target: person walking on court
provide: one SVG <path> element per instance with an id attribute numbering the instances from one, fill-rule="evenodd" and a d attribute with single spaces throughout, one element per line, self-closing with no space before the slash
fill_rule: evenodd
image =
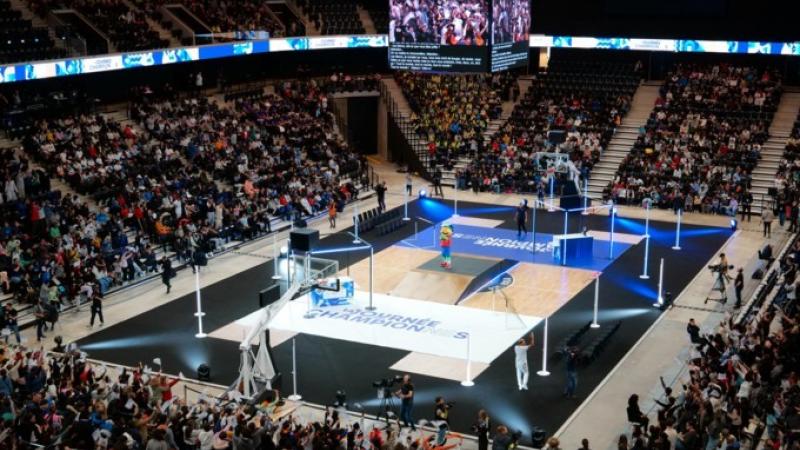
<path id="1" fill-rule="evenodd" d="M 94 326 L 95 318 L 97 317 L 100 323 L 100 327 L 104 325 L 104 320 L 102 310 L 102 299 L 98 291 L 92 294 L 91 315 L 89 328 L 92 328 Z"/>
<path id="2" fill-rule="evenodd" d="M 171 260 L 165 256 L 162 260 L 162 271 L 161 275 L 162 279 L 162 283 L 167 287 L 166 293 L 169 294 L 171 289 L 171 279 L 174 275 L 174 270 L 172 266 Z"/>
<path id="3" fill-rule="evenodd" d="M 336 204 L 334 201 L 331 201 L 328 207 L 328 219 L 329 217 L 330 228 L 332 229 L 336 228 L 336 217 L 337 213 Z"/>
<path id="4" fill-rule="evenodd" d="M 527 342 L 524 338 L 520 339 L 514 347 L 515 359 L 515 364 L 518 387 L 519 391 L 528 389 L 529 370 L 527 354 L 529 350 L 534 344 L 534 335 L 532 331 Z"/>
<path id="5" fill-rule="evenodd" d="M 386 183 L 387 182 L 383 181 L 378 184 L 375 188 L 376 193 L 380 212 L 384 212 L 386 209 L 385 199 L 385 195 L 387 191 Z"/>
<path id="6" fill-rule="evenodd" d="M 517 237 L 518 241 L 521 237 L 525 237 L 527 234 L 527 229 L 526 225 L 527 217 L 527 213 L 528 209 L 527 200 L 523 200 L 516 209 L 515 216 L 516 221 L 517 225 Z"/>
<path id="7" fill-rule="evenodd" d="M 774 215 L 771 208 L 767 207 L 762 212 L 761 217 L 763 225 L 763 236 L 768 238 L 771 237 L 771 225 L 774 220 Z"/>

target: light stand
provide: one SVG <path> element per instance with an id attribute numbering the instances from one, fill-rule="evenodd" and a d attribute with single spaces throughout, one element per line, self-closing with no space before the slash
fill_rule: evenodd
<path id="1" fill-rule="evenodd" d="M 469 387 L 474 386 L 474 382 L 472 378 L 471 371 L 471 362 L 470 345 L 471 335 L 467 332 L 466 343 L 466 372 L 465 379 L 461 383 L 462 386 Z"/>
<path id="2" fill-rule="evenodd" d="M 404 192 L 404 214 L 403 221 L 407 221 L 411 220 L 409 216 L 408 215 L 408 209 L 409 193 L 409 189 L 405 187 Z"/>
<path id="3" fill-rule="evenodd" d="M 664 265 L 664 258 L 661 258 L 660 261 L 659 275 L 658 288 L 658 293 L 657 302 L 653 306 L 658 308 L 662 307 L 664 302 L 663 297 L 663 287 Z"/>
<path id="4" fill-rule="evenodd" d="M 547 357 L 548 335 L 548 325 L 549 317 L 545 317 L 544 332 L 542 354 L 542 369 L 536 373 L 540 376 L 548 376 L 551 374 L 547 369 Z"/>
<path id="5" fill-rule="evenodd" d="M 292 370 L 293 390 L 293 394 L 287 397 L 290 401 L 298 401 L 302 399 L 301 395 L 298 394 L 297 389 L 297 376 L 296 353 L 296 342 L 295 338 L 292 338 Z"/>
<path id="6" fill-rule="evenodd" d="M 679 209 L 677 213 L 676 233 L 674 246 L 671 248 L 674 250 L 681 250 L 680 243 L 681 220 L 682 216 L 682 209 Z"/>
<path id="7" fill-rule="evenodd" d="M 198 333 L 194 336 L 197 338 L 204 338 L 208 335 L 203 331 L 202 318 L 205 314 L 202 310 L 201 301 L 199 274 L 200 270 L 198 265 L 195 276 L 196 301 L 197 311 L 194 315 L 198 318 Z"/>
<path id="8" fill-rule="evenodd" d="M 615 220 L 616 212 L 616 207 L 612 201 L 610 216 L 611 216 L 610 232 L 609 253 L 609 259 L 613 259 L 614 235 Z"/>
<path id="9" fill-rule="evenodd" d="M 645 228 L 645 252 L 643 264 L 643 271 L 641 275 L 640 274 L 640 279 L 649 279 L 648 270 L 649 248 L 650 237 L 649 232 L 649 227 L 650 209 L 651 203 L 649 200 L 647 203 L 646 219 Z"/>
<path id="10" fill-rule="evenodd" d="M 597 272 L 595 280 L 594 300 L 593 311 L 593 321 L 590 327 L 596 329 L 600 327 L 598 320 L 599 291 L 599 281 L 601 273 Z"/>

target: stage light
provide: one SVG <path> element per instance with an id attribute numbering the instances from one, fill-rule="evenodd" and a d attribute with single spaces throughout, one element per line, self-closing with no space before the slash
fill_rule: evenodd
<path id="1" fill-rule="evenodd" d="M 731 219 L 730 221 L 730 225 L 731 231 L 735 232 L 736 231 L 738 227 L 738 223 L 736 219 Z"/>
<path id="2" fill-rule="evenodd" d="M 280 253 L 281 257 L 286 257 L 288 254 L 288 246 L 282 246 L 280 249 Z"/>
<path id="3" fill-rule="evenodd" d="M 197 380 L 200 381 L 210 381 L 210 367 L 205 363 L 203 363 L 198 366 L 196 371 L 197 373 Z"/>
<path id="4" fill-rule="evenodd" d="M 419 198 L 425 198 L 427 197 L 427 193 L 426 189 L 421 189 L 419 192 Z"/>

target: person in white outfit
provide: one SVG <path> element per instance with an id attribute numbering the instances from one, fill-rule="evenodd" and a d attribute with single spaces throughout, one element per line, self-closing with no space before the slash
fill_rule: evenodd
<path id="1" fill-rule="evenodd" d="M 534 336 L 532 330 L 528 340 L 526 342 L 525 338 L 521 338 L 514 347 L 516 372 L 518 385 L 519 390 L 528 390 L 527 386 L 529 377 L 529 369 L 527 357 L 528 351 L 534 344 Z"/>

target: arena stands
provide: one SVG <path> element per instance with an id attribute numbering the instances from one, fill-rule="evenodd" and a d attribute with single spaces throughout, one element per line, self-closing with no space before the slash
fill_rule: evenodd
<path id="1" fill-rule="evenodd" d="M 776 174 L 772 191 L 775 202 L 775 209 L 777 209 L 782 217 L 787 215 L 786 212 L 788 208 L 789 214 L 797 217 L 798 213 L 797 209 L 800 199 L 800 116 L 798 116 L 786 145 L 784 153 Z"/>
<path id="2" fill-rule="evenodd" d="M 761 145 L 768 139 L 768 128 L 782 92 L 780 76 L 774 71 L 723 64 L 713 65 L 678 64 L 668 76 L 651 117 L 630 153 L 621 164 L 616 178 L 606 193 L 617 202 L 637 204 L 647 196 L 661 207 L 683 207 L 687 210 L 733 214 L 747 194 L 751 172 L 758 162 Z"/>
<path id="3" fill-rule="evenodd" d="M 47 29 L 34 27 L 29 20 L 23 19 L 21 12 L 13 8 L 8 0 L 0 0 L 0 63 L 6 63 L 48 59 L 62 57 L 67 54 L 64 50 L 55 47 L 55 43 L 51 38 Z M 0 76 L 0 82 L 4 81 Z"/>
<path id="4" fill-rule="evenodd" d="M 508 120 L 499 131 L 492 136 L 486 152 L 476 155 L 473 163 L 462 176 L 465 186 L 467 181 L 481 184 L 478 189 L 508 192 L 530 192 L 535 190 L 543 168 L 537 167 L 533 157 L 536 152 L 567 152 L 584 179 L 588 177 L 595 163 L 629 108 L 631 98 L 638 84 L 634 63 L 607 63 L 573 60 L 554 60 L 546 72 L 539 73 L 530 89 L 517 104 Z M 547 133 L 556 130 L 566 132 L 566 141 L 554 147 L 548 140 Z"/>
<path id="5" fill-rule="evenodd" d="M 438 75 L 397 72 L 395 77 L 405 96 L 413 112 L 410 119 L 418 137 L 428 145 L 428 160 L 431 168 L 441 165 L 446 169 L 452 169 L 457 159 L 461 156 L 473 155 L 483 147 L 483 134 L 490 121 L 500 116 L 503 98 L 508 98 L 511 87 L 515 80 L 515 76 L 509 72 L 491 75 Z"/>
<path id="6" fill-rule="evenodd" d="M 387 2 L 380 0 L 365 0 L 362 5 L 368 13 L 375 27 L 377 33 L 388 33 L 389 25 L 389 14 Z"/>
<path id="7" fill-rule="evenodd" d="M 333 2 L 322 0 L 299 0 L 297 3 L 314 24 L 316 28 L 320 30 L 323 35 L 348 34 L 364 34 L 365 31 L 357 10 L 357 0 L 349 0 Z"/>

